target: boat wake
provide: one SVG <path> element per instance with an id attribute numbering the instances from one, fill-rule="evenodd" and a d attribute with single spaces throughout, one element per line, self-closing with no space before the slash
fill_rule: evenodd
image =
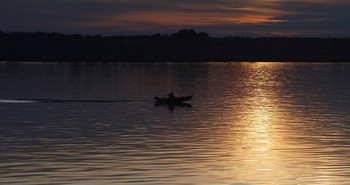
<path id="1" fill-rule="evenodd" d="M 150 101 L 145 101 L 127 100 L 69 100 L 51 99 L 0 99 L 0 103 L 129 103 L 136 102 L 134 103 L 140 102 L 138 103 L 145 102 L 152 102 Z"/>

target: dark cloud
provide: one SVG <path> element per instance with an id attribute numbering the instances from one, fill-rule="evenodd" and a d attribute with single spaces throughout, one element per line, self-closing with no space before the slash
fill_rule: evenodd
<path id="1" fill-rule="evenodd" d="M 122 34 L 168 32 L 173 32 L 184 27 L 189 27 L 208 32 L 213 35 L 270 35 L 279 34 L 294 35 L 350 36 L 350 27 L 348 23 L 350 18 L 350 4 L 345 1 L 329 1 L 325 0 L 319 1 L 315 0 L 311 1 L 294 0 L 284 1 L 280 0 L 272 1 L 242 0 L 233 1 L 223 0 L 155 0 L 150 2 L 143 0 L 1 0 L 0 5 L 0 30 L 7 31 L 43 31 L 112 34 Z"/>
<path id="2" fill-rule="evenodd" d="M 111 14 L 127 12 L 131 10 L 136 11 L 144 10 L 144 6 L 137 4 L 123 3 L 125 2 L 102 1 L 60 0 L 2 0 L 0 3 L 0 29 L 11 30 L 16 30 L 16 28 L 21 28 L 30 30 L 35 29 L 39 30 L 42 29 L 52 30 L 59 29 L 67 29 L 68 31 L 67 25 L 71 25 L 77 23 L 96 20 L 100 16 L 107 16 Z M 156 10 L 156 7 L 152 8 Z"/>
<path id="3" fill-rule="evenodd" d="M 286 15 L 278 16 L 275 17 L 271 20 L 278 20 L 280 21 L 266 24 L 256 24 L 234 25 L 221 25 L 209 26 L 205 28 L 215 31 L 218 27 L 222 34 L 223 33 L 232 33 L 236 35 L 263 36 L 283 35 L 283 33 L 287 36 L 319 36 L 350 37 L 350 24 L 348 24 L 350 20 L 350 3 L 324 3 L 293 2 L 291 1 L 283 1 L 270 5 L 263 6 L 264 7 L 286 12 Z"/>
<path id="4" fill-rule="evenodd" d="M 304 30 L 314 30 L 319 32 L 318 35 L 323 35 L 328 34 L 332 36 L 343 36 L 345 35 L 350 36 L 350 24 L 348 24 L 350 19 L 350 4 L 346 3 L 345 4 L 335 3 L 305 3 L 297 2 L 292 3 L 290 2 L 280 3 L 278 9 L 285 11 L 291 11 L 296 13 L 294 15 L 290 15 L 278 17 L 274 18 L 280 20 L 284 20 L 283 22 L 277 23 L 273 27 L 277 29 L 281 29 L 300 30 L 301 33 Z"/>

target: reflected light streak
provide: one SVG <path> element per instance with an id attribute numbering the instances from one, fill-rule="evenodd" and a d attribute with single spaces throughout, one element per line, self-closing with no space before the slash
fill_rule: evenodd
<path id="1" fill-rule="evenodd" d="M 246 67 L 246 72 L 242 79 L 244 94 L 239 104 L 231 104 L 231 111 L 218 118 L 218 122 L 223 121 L 231 125 L 232 130 L 221 130 L 222 134 L 226 135 L 225 139 L 224 148 L 236 158 L 244 159 L 239 161 L 230 161 L 232 166 L 231 169 L 232 176 L 243 181 L 248 179 L 256 181 L 263 184 L 284 184 L 289 181 L 292 185 L 297 180 L 302 183 L 311 184 L 336 181 L 336 179 L 331 179 L 333 171 L 326 168 L 322 170 L 318 167 L 339 162 L 338 159 L 333 159 L 329 156 L 329 152 L 322 148 L 322 143 L 317 142 L 313 142 L 309 139 L 305 139 L 305 136 L 311 135 L 301 128 L 310 126 L 311 123 L 300 120 L 291 114 L 286 108 L 292 105 L 281 104 L 281 96 L 283 96 L 282 91 L 281 81 L 276 74 L 281 64 L 267 63 L 255 63 L 253 64 L 241 64 Z"/>
<path id="2" fill-rule="evenodd" d="M 307 174 L 308 169 L 301 169 L 297 171 L 285 167 L 285 165 L 291 165 L 291 161 L 284 152 L 288 144 L 285 141 L 283 133 L 278 133 L 282 130 L 285 130 L 283 123 L 288 117 L 281 108 L 278 101 L 279 91 L 279 83 L 271 82 L 278 80 L 274 73 L 275 67 L 279 67 L 273 63 L 252 63 L 247 64 L 242 64 L 246 69 L 245 76 L 242 77 L 242 81 L 245 95 L 243 95 L 238 109 L 236 104 L 232 104 L 232 112 L 228 112 L 223 117 L 227 120 L 232 120 L 226 124 L 231 124 L 233 130 L 229 131 L 221 131 L 229 136 L 225 139 L 231 142 L 226 141 L 227 146 L 223 147 L 228 149 L 233 154 L 244 160 L 238 161 L 232 161 L 232 174 L 235 178 L 244 180 L 248 177 L 257 181 L 264 182 L 270 184 L 278 184 L 285 183 L 289 177 L 297 177 L 304 173 Z M 237 148 L 230 146 L 242 146 Z M 239 117 L 237 120 L 237 113 Z M 219 120 L 224 118 L 218 118 Z"/>
<path id="3" fill-rule="evenodd" d="M 246 98 L 242 100 L 243 106 L 241 107 L 243 115 L 239 124 L 245 131 L 241 134 L 243 145 L 247 147 L 238 152 L 242 155 L 246 155 L 247 160 L 242 161 L 242 165 L 246 167 L 240 175 L 242 178 L 248 174 L 253 176 L 257 179 L 264 179 L 270 183 L 274 183 L 279 184 L 281 177 L 286 177 L 290 176 L 290 172 L 280 166 L 281 162 L 281 153 L 275 148 L 281 148 L 283 144 L 281 136 L 276 131 L 277 124 L 280 122 L 281 110 L 279 110 L 278 103 L 274 97 L 276 92 L 273 92 L 274 88 L 270 88 L 276 84 L 270 84 L 270 81 L 274 79 L 273 68 L 273 64 L 267 63 L 258 63 L 247 66 L 248 73 L 245 79 L 245 86 L 248 94 Z"/>

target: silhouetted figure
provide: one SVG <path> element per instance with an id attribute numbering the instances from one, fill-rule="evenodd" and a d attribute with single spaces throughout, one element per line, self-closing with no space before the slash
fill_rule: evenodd
<path id="1" fill-rule="evenodd" d="M 177 97 L 175 97 L 173 92 L 172 92 L 168 94 L 169 100 L 173 100 Z"/>

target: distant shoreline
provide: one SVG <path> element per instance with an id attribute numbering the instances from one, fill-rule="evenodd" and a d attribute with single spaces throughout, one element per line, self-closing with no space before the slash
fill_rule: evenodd
<path id="1" fill-rule="evenodd" d="M 210 37 L 207 33 L 203 32 L 197 33 L 196 31 L 186 29 L 170 35 L 164 35 L 156 34 L 149 36 L 107 36 L 103 37 L 98 35 L 92 36 L 83 36 L 78 34 L 70 35 L 66 35 L 55 33 L 34 32 L 29 33 L 25 32 L 17 32 L 5 33 L 0 31 L 0 61 L 26 61 L 49 62 L 157 62 L 263 62 L 350 62 L 350 38 L 315 38 L 263 37 L 259 38 L 241 37 L 228 37 L 218 38 Z"/>

